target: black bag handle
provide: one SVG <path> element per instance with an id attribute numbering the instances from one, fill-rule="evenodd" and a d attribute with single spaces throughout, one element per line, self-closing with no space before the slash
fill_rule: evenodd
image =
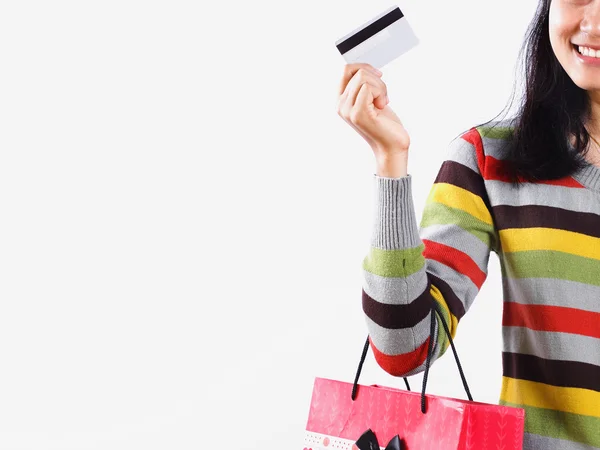
<path id="1" fill-rule="evenodd" d="M 440 306 L 436 301 L 432 301 L 431 317 L 430 336 L 428 347 L 422 386 L 421 399 L 421 412 L 426 414 L 425 393 L 429 370 L 431 362 L 433 349 L 433 343 L 435 331 L 435 314 L 437 314 L 441 321 L 444 329 L 449 340 L 454 356 L 465 391 L 469 400 L 473 401 L 471 393 L 465 376 L 455 347 L 447 324 L 445 320 Z M 362 353 L 357 372 L 355 378 L 352 391 L 352 400 L 354 401 L 356 398 L 359 377 L 363 366 L 369 346 L 369 337 L 367 337 Z M 407 378 L 403 377 L 408 390 L 410 391 L 410 387 Z"/>

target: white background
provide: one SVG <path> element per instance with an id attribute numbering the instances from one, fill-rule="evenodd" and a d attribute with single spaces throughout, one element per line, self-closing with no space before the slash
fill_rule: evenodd
<path id="1" fill-rule="evenodd" d="M 122 1 L 5 1 L 0 6 L 0 449 L 301 449 L 314 376 L 352 381 L 366 333 L 361 305 L 362 261 L 367 254 L 372 224 L 374 159 L 369 147 L 336 113 L 337 88 L 344 63 L 333 42 L 394 3 L 384 1 Z M 412 138 L 409 162 L 418 217 L 450 140 L 470 127 L 493 118 L 507 104 L 515 82 L 517 54 L 537 2 L 533 0 L 432 0 L 398 2 L 422 44 L 383 69 L 393 108 L 399 114 Z M 490 257 L 489 276 L 474 305 L 459 326 L 456 342 L 475 400 L 497 403 L 501 376 L 501 279 L 497 256 Z M 432 368 L 429 393 L 465 398 L 450 351 Z M 369 355 L 361 382 L 403 386 L 402 380 L 386 375 Z M 421 376 L 410 379 L 418 390 Z"/>

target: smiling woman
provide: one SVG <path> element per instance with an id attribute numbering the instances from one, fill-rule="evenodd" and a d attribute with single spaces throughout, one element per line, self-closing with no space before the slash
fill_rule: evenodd
<path id="1" fill-rule="evenodd" d="M 388 104 L 376 105 L 374 101 L 388 94 L 380 75 L 366 67 L 348 67 L 344 75 L 339 111 L 343 118 L 356 128 L 370 144 L 377 160 L 374 228 L 369 252 L 363 261 L 362 305 L 373 353 L 379 365 L 393 376 L 406 377 L 426 370 L 429 349 L 433 348 L 434 361 L 445 353 L 449 343 L 438 323 L 438 334 L 428 334 L 433 326 L 428 312 L 433 303 L 443 311 L 452 337 L 485 283 L 490 253 L 497 253 L 502 271 L 503 302 L 503 368 L 500 404 L 525 409 L 524 450 L 552 449 L 577 450 L 600 448 L 600 144 L 600 60 L 595 57 L 600 47 L 600 1 L 541 0 L 525 41 L 525 93 L 517 117 L 475 125 L 451 142 L 426 202 L 421 221 L 418 225 L 412 198 L 412 179 L 407 167 L 410 137 Z M 580 54 L 575 45 L 589 48 Z"/>

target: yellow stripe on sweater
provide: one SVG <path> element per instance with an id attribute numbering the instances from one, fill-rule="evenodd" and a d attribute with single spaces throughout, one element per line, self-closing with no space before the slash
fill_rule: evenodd
<path id="1" fill-rule="evenodd" d="M 575 232 L 557 229 L 537 227 L 536 228 L 512 229 L 499 230 L 503 252 L 513 252 L 537 250 L 550 250 L 563 252 L 584 257 L 595 259 L 600 259 L 600 239 Z"/>
<path id="2" fill-rule="evenodd" d="M 457 318 L 451 313 L 446 302 L 443 297 L 443 296 L 437 287 L 431 284 L 430 292 L 432 296 L 444 310 L 447 316 L 450 317 L 450 323 L 447 324 L 451 333 L 451 337 L 454 339 L 455 335 L 458 322 Z"/>
<path id="3" fill-rule="evenodd" d="M 468 213 L 486 224 L 493 225 L 493 221 L 490 213 L 482 199 L 478 196 L 465 189 L 446 183 L 439 182 L 434 184 L 427 199 L 426 203 L 431 203 L 433 202 L 443 204 L 450 207 L 460 209 Z"/>
<path id="4" fill-rule="evenodd" d="M 438 288 L 432 284 L 429 292 L 436 302 L 441 306 L 444 311 L 445 318 L 451 318 L 445 321 L 448 323 L 448 328 L 450 331 L 450 335 L 453 340 L 456 333 L 456 329 L 458 324 L 458 320 L 455 315 L 451 313 L 445 300 L 444 297 Z M 440 328 L 437 336 L 442 336 L 440 349 L 438 353 L 438 357 L 444 354 L 450 345 L 450 341 L 442 324 L 439 324 Z"/>
<path id="5" fill-rule="evenodd" d="M 587 389 L 566 387 L 559 387 L 532 381 L 503 377 L 502 382 L 501 401 L 540 408 L 556 410 L 571 413 L 596 417 L 600 417 L 600 392 Z"/>

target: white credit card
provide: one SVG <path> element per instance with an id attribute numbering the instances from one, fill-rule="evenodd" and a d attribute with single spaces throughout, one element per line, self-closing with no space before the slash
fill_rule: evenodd
<path id="1" fill-rule="evenodd" d="M 381 68 L 417 45 L 419 41 L 399 7 L 393 6 L 336 41 L 335 45 L 347 63 L 367 63 L 377 68 Z"/>

